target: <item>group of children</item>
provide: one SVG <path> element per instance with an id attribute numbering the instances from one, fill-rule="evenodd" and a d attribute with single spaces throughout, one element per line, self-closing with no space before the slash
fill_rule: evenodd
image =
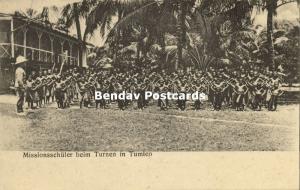
<path id="1" fill-rule="evenodd" d="M 201 109 L 204 102 L 208 102 L 212 105 L 214 110 L 221 110 L 224 105 L 227 107 L 240 111 L 245 110 L 245 106 L 255 110 L 261 110 L 264 105 L 269 111 L 273 111 L 277 109 L 277 99 L 284 92 L 280 89 L 282 81 L 282 77 L 281 73 L 273 71 L 269 71 L 255 67 L 248 69 L 242 67 L 234 70 L 225 67 L 216 69 L 211 67 L 205 72 L 200 70 L 169 72 L 153 70 L 147 68 L 139 69 L 133 69 L 126 72 L 122 72 L 115 69 L 105 70 L 90 68 L 83 72 L 79 72 L 78 68 L 69 69 L 61 73 L 49 70 L 46 71 L 32 72 L 29 76 L 26 82 L 26 99 L 29 108 L 40 108 L 51 102 L 57 101 L 57 108 L 65 109 L 78 100 L 80 108 L 85 107 L 90 107 L 95 104 L 96 109 L 100 108 L 105 109 L 111 104 L 111 100 L 95 100 L 95 91 L 100 91 L 104 93 L 116 93 L 124 91 L 130 93 L 138 93 L 141 95 L 138 100 L 117 100 L 118 109 L 124 110 L 135 104 L 138 109 L 145 109 L 153 99 L 145 99 L 144 93 L 147 91 L 158 93 L 164 93 L 168 92 L 175 93 L 190 93 L 199 92 L 207 95 L 207 100 L 198 99 L 192 101 L 191 105 L 186 103 L 191 100 L 184 99 L 172 100 L 158 100 L 157 103 L 161 110 L 166 110 L 174 106 L 180 110 L 186 110 L 187 106 L 193 106 L 193 109 L 197 110 Z"/>
<path id="2" fill-rule="evenodd" d="M 33 71 L 28 77 L 25 84 L 25 100 L 27 103 L 29 109 L 36 109 L 44 107 L 48 104 L 52 102 L 57 102 L 58 108 L 64 108 L 70 105 L 70 102 L 74 99 L 75 89 L 70 88 L 74 86 L 75 82 L 74 78 L 69 75 L 68 71 L 62 75 L 55 70 L 54 72 L 51 70 L 47 70 L 41 71 L 37 72 Z"/>

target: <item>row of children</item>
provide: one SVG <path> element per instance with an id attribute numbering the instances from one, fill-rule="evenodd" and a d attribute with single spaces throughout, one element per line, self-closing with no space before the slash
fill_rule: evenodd
<path id="1" fill-rule="evenodd" d="M 65 108 L 78 99 L 80 107 L 90 107 L 94 101 L 97 108 L 107 108 L 111 101 L 99 100 L 95 100 L 94 94 L 96 90 L 105 93 L 111 93 L 124 91 L 130 93 L 137 93 L 141 94 L 140 98 L 136 101 L 138 109 L 144 109 L 149 104 L 149 100 L 146 100 L 144 94 L 147 91 L 158 93 L 164 93 L 168 92 L 175 93 L 192 93 L 197 92 L 206 94 L 208 102 L 210 102 L 215 110 L 221 110 L 222 106 L 226 105 L 237 110 L 244 110 L 246 106 L 254 110 L 261 110 L 264 104 L 270 111 L 277 109 L 277 99 L 284 92 L 280 89 L 282 81 L 282 77 L 281 73 L 256 69 L 248 70 L 242 68 L 233 71 L 225 68 L 215 69 L 211 68 L 204 72 L 200 70 L 187 72 L 176 72 L 170 73 L 153 71 L 149 69 L 133 70 L 126 72 L 122 72 L 115 70 L 106 71 L 93 69 L 89 69 L 84 73 L 80 73 L 76 68 L 67 70 L 61 74 L 54 70 L 54 73 L 50 70 L 37 73 L 33 72 L 28 78 L 26 82 L 26 100 L 31 109 L 35 103 L 37 107 L 42 107 L 51 101 L 56 100 L 58 108 Z M 126 100 L 117 100 L 118 106 L 121 110 L 126 109 L 134 101 Z M 158 105 L 163 111 L 170 107 L 172 100 L 158 100 Z M 177 108 L 181 110 L 185 110 L 187 100 L 178 100 L 174 102 Z M 199 110 L 203 101 L 199 99 L 193 101 L 194 109 Z"/>

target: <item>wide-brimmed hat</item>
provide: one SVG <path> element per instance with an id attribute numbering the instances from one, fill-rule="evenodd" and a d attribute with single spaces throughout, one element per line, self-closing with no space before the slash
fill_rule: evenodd
<path id="1" fill-rule="evenodd" d="M 16 58 L 16 62 L 15 65 L 22 64 L 22 63 L 26 63 L 28 61 L 25 57 L 21 56 L 19 56 Z"/>

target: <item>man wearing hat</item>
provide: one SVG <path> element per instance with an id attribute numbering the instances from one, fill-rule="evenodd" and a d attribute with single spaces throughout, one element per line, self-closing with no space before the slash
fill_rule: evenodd
<path id="1" fill-rule="evenodd" d="M 23 111 L 24 96 L 25 92 L 25 87 L 24 83 L 26 75 L 26 73 L 24 69 L 25 64 L 27 61 L 27 59 L 26 58 L 22 56 L 18 56 L 16 59 L 16 63 L 15 64 L 17 68 L 16 67 L 15 76 L 15 87 L 17 94 L 18 98 L 17 105 L 17 113 L 22 113 Z"/>

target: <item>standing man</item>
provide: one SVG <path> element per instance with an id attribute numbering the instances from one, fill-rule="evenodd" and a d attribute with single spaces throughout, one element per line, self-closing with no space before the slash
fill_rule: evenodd
<path id="1" fill-rule="evenodd" d="M 16 59 L 16 63 L 15 64 L 17 68 L 16 67 L 15 76 L 15 84 L 16 92 L 18 97 L 17 106 L 17 113 L 21 113 L 23 112 L 23 108 L 25 92 L 25 87 L 24 83 L 26 75 L 26 73 L 24 69 L 25 65 L 25 64 L 27 61 L 27 59 L 26 58 L 22 56 L 18 56 Z"/>

